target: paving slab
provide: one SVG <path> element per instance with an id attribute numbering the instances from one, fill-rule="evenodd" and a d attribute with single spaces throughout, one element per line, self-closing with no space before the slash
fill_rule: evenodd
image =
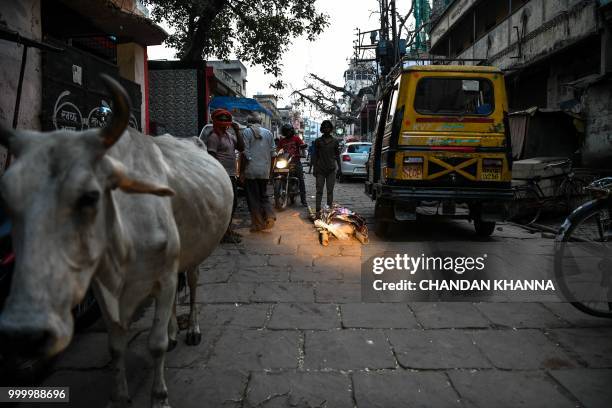
<path id="1" fill-rule="evenodd" d="M 551 370 L 549 373 L 577 398 L 583 406 L 591 408 L 609 408 L 612 404 L 612 370 L 608 369 L 595 370 L 589 369 L 574 369 L 570 370 Z"/>
<path id="2" fill-rule="evenodd" d="M 557 344 L 538 330 L 525 329 L 523 330 L 491 330 L 473 331 L 472 336 L 476 345 L 497 368 L 504 369 L 532 369 L 578 367 L 577 362 L 572 358 Z"/>
<path id="3" fill-rule="evenodd" d="M 550 331 L 551 338 L 559 342 L 562 347 L 577 356 L 580 361 L 585 363 L 588 367 L 599 368 L 612 368 L 612 328 L 584 328 L 582 329 L 556 329 Z"/>
<path id="4" fill-rule="evenodd" d="M 339 255 L 341 249 L 337 242 L 330 240 L 330 245 L 326 247 L 319 244 L 317 240 L 312 243 L 298 245 L 297 252 L 298 255 L 305 255 L 318 256 L 316 257 L 322 256 Z"/>
<path id="5" fill-rule="evenodd" d="M 448 371 L 452 384 L 459 394 L 464 405 L 469 407 L 480 408 L 505 407 L 572 408 L 577 406 L 571 397 L 566 395 L 546 374 L 540 371 L 507 371 L 485 370 L 480 371 L 464 370 Z"/>
<path id="6" fill-rule="evenodd" d="M 415 314 L 417 320 L 423 327 L 428 329 L 451 328 L 485 328 L 490 327 L 491 323 L 476 309 L 472 303 L 462 302 L 413 302 L 408 304 Z"/>
<path id="7" fill-rule="evenodd" d="M 404 368 L 419 369 L 481 368 L 487 368 L 492 366 L 474 344 L 468 332 L 463 330 L 388 330 L 386 332 L 400 365 Z"/>
<path id="8" fill-rule="evenodd" d="M 200 322 L 201 330 L 206 330 L 212 326 L 226 326 L 246 328 L 262 328 L 266 322 L 267 316 L 272 305 L 262 304 L 236 304 L 230 305 L 212 304 L 208 304 L 200 307 Z"/>
<path id="9" fill-rule="evenodd" d="M 231 329 L 224 332 L 215 343 L 213 351 L 208 363 L 211 368 L 255 370 L 290 368 L 298 368 L 298 357 L 299 333 L 294 331 L 244 330 Z"/>
<path id="10" fill-rule="evenodd" d="M 182 331 L 178 333 L 177 338 L 178 343 L 174 349 L 166 353 L 165 358 L 165 364 L 166 368 L 192 368 L 203 367 L 213 351 L 214 346 L 218 340 L 227 329 L 223 326 L 209 326 L 207 327 L 201 327 L 202 337 L 201 342 L 197 345 L 187 345 L 185 341 L 186 337 L 186 331 Z M 148 346 L 148 333 L 142 333 L 129 343 L 127 357 L 129 359 L 145 362 L 152 368 L 152 360 Z"/>
<path id="11" fill-rule="evenodd" d="M 549 310 L 538 303 L 479 303 L 474 306 L 495 325 L 504 327 L 515 328 L 545 328 L 568 327 L 569 323 L 561 319 Z"/>
<path id="12" fill-rule="evenodd" d="M 245 254 L 240 254 L 233 259 L 233 261 L 237 267 L 242 268 L 249 267 L 264 266 L 268 265 L 268 260 L 270 256 L 269 255 L 248 253 L 243 253 Z"/>
<path id="13" fill-rule="evenodd" d="M 325 372 L 293 372 L 265 373 L 255 372 L 252 376 L 246 393 L 245 406 L 254 407 L 278 408 L 293 407 L 299 408 L 316 407 L 354 408 L 350 387 L 350 378 L 345 374 Z"/>
<path id="14" fill-rule="evenodd" d="M 102 368 L 108 365 L 111 361 L 108 343 L 108 333 L 97 333 L 84 333 L 75 337 L 67 349 L 58 356 L 54 364 L 54 370 L 67 369 L 83 369 Z M 87 358 L 82 357 L 87 356 Z"/>
<path id="15" fill-rule="evenodd" d="M 356 303 L 361 302 L 361 285 L 353 283 L 337 283 L 321 282 L 316 284 L 315 294 L 316 302 L 323 303 Z"/>
<path id="16" fill-rule="evenodd" d="M 340 328 L 340 319 L 338 315 L 338 306 L 331 304 L 299 303 L 280 303 L 274 307 L 270 321 L 266 327 L 270 329 L 291 329 L 314 330 L 327 330 Z"/>
<path id="17" fill-rule="evenodd" d="M 270 255 L 269 260 L 275 257 L 280 256 L 294 255 L 297 251 L 297 244 L 293 244 L 287 243 L 279 244 L 277 240 L 277 242 L 249 242 L 245 247 L 247 253 L 257 255 Z"/>
<path id="18" fill-rule="evenodd" d="M 207 267 L 200 267 L 199 274 L 199 283 L 218 283 L 227 282 L 231 274 L 235 267 L 234 265 L 226 265 L 217 263 L 217 264 Z"/>
<path id="19" fill-rule="evenodd" d="M 268 262 L 270 266 L 286 266 L 294 268 L 308 267 L 312 266 L 313 262 L 313 256 L 307 255 L 278 255 L 276 256 L 271 256 Z"/>
<path id="20" fill-rule="evenodd" d="M 288 267 L 274 266 L 265 266 L 261 267 L 241 267 L 231 273 L 229 280 L 231 282 L 262 282 L 275 281 L 277 282 L 289 280 L 289 271 Z"/>
<path id="21" fill-rule="evenodd" d="M 381 330 L 335 330 L 331 331 L 310 331 L 305 334 L 305 349 L 304 366 L 308 369 L 372 369 L 395 368 L 396 362 L 385 336 Z"/>
<path id="22" fill-rule="evenodd" d="M 396 407 L 425 408 L 449 408 L 462 406 L 459 397 L 452 387 L 446 375 L 441 372 L 415 372 L 399 369 L 377 372 L 357 372 L 352 375 L 353 379 L 355 398 L 358 408 L 383 408 Z"/>
<path id="23" fill-rule="evenodd" d="M 543 305 L 561 319 L 566 321 L 573 326 L 578 327 L 612 327 L 612 319 L 602 318 L 588 315 L 568 303 L 560 303 L 562 302 L 555 303 L 549 302 L 551 303 L 543 303 Z"/>
<path id="24" fill-rule="evenodd" d="M 361 258 L 358 256 L 322 256 L 314 259 L 314 267 L 318 269 L 340 269 L 341 271 L 352 270 L 360 270 L 361 266 Z"/>
<path id="25" fill-rule="evenodd" d="M 341 305 L 342 326 L 348 328 L 421 328 L 413 314 L 406 304 L 398 303 L 353 303 Z"/>
<path id="26" fill-rule="evenodd" d="M 248 373 L 244 371 L 236 370 L 184 369 L 167 369 L 165 373 L 170 406 L 184 408 L 240 408 L 242 395 L 247 385 Z M 133 399 L 132 407 L 148 407 L 150 399 L 150 389 L 143 387 Z"/>
<path id="27" fill-rule="evenodd" d="M 330 281 L 343 282 L 344 274 L 340 269 L 325 269 L 310 267 L 296 267 L 291 269 L 290 276 L 291 281 L 298 282 L 304 281 L 307 282 L 323 282 Z"/>
<path id="28" fill-rule="evenodd" d="M 197 301 L 203 303 L 245 303 L 250 301 L 254 293 L 256 285 L 255 283 L 250 283 L 241 282 L 237 283 L 228 283 L 204 284 L 197 287 Z"/>
<path id="29" fill-rule="evenodd" d="M 284 282 L 280 283 L 272 282 L 268 282 L 258 284 L 251 299 L 256 302 L 287 302 L 310 303 L 314 302 L 314 289 L 312 284 L 308 283 Z"/>

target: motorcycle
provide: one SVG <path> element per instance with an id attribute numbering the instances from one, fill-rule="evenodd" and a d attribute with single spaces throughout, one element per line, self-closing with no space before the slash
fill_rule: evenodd
<path id="1" fill-rule="evenodd" d="M 281 149 L 277 154 L 274 160 L 272 178 L 273 176 L 274 198 L 274 204 L 276 209 L 281 210 L 285 209 L 288 204 L 294 205 L 297 196 L 299 195 L 299 180 L 295 173 L 295 169 L 296 165 L 288 153 Z"/>

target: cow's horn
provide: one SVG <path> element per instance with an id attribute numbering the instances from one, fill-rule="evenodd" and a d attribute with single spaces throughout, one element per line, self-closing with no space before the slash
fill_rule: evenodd
<path id="1" fill-rule="evenodd" d="M 116 143 L 128 125 L 130 112 L 131 111 L 129 97 L 124 89 L 116 80 L 105 74 L 101 74 L 102 79 L 112 98 L 113 104 L 113 113 L 110 122 L 101 130 L 101 137 L 106 148 L 109 148 Z"/>

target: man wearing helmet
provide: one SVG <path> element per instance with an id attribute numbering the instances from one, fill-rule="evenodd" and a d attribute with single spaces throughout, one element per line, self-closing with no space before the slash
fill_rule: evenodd
<path id="1" fill-rule="evenodd" d="M 296 177 L 297 177 L 299 181 L 300 197 L 302 206 L 306 207 L 307 205 L 303 170 L 301 162 L 301 150 L 305 149 L 307 146 L 300 137 L 296 135 L 294 128 L 289 124 L 284 124 L 281 128 L 282 137 L 277 144 L 277 149 L 282 149 L 290 155 L 295 166 Z"/>
<path id="2" fill-rule="evenodd" d="M 232 216 L 236 208 L 237 199 L 236 161 L 236 150 L 243 152 L 245 146 L 239 125 L 234 121 L 230 112 L 224 109 L 215 109 L 211 115 L 214 128 L 206 140 L 207 152 L 217 159 L 224 167 L 231 180 L 234 192 L 234 196 Z M 230 221 L 227 231 L 221 242 L 239 243 L 241 241 L 240 235 L 232 230 L 232 222 Z M 234 132 L 232 133 L 228 131 L 229 126 L 233 128 Z"/>

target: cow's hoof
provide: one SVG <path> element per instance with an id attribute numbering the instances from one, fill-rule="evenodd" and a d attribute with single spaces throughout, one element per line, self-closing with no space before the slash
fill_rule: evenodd
<path id="1" fill-rule="evenodd" d="M 200 332 L 188 332 L 186 338 L 186 344 L 189 345 L 193 346 L 197 345 L 201 343 L 202 335 Z"/>
<path id="2" fill-rule="evenodd" d="M 177 345 L 177 343 L 178 343 L 176 339 L 170 339 L 168 340 L 168 344 L 167 351 L 169 352 L 173 350 Z"/>

